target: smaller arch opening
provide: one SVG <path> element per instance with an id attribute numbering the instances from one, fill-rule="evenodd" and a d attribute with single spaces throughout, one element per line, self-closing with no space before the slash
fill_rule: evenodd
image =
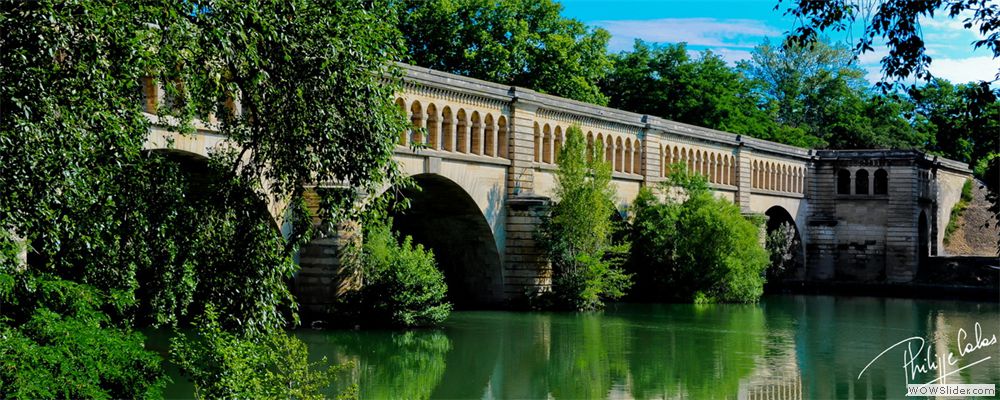
<path id="1" fill-rule="evenodd" d="M 837 174 L 837 194 L 846 195 L 850 194 L 851 184 L 851 175 L 850 171 L 845 169 L 840 169 Z"/>
<path id="2" fill-rule="evenodd" d="M 856 172 L 855 179 L 855 194 L 864 195 L 869 194 L 869 175 L 868 171 L 864 169 L 861 169 Z"/>
<path id="3" fill-rule="evenodd" d="M 888 194 L 888 176 L 887 172 L 883 169 L 877 169 L 874 174 L 874 195 L 884 195 Z"/>

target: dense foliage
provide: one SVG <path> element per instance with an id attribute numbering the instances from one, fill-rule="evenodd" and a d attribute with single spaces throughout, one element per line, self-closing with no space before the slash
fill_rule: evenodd
<path id="1" fill-rule="evenodd" d="M 552 0 L 399 0 L 396 5 L 399 14 L 399 28 L 405 38 L 409 61 L 417 65 L 495 82 L 530 88 L 541 92 L 597 104 L 607 104 L 607 96 L 600 91 L 596 83 L 607 74 L 610 64 L 606 49 L 610 34 L 602 29 L 589 27 L 577 20 L 560 15 L 563 6 Z"/>
<path id="2" fill-rule="evenodd" d="M 353 301 L 352 308 L 361 309 L 358 316 L 361 320 L 377 325 L 412 327 L 435 325 L 445 320 L 451 312 L 452 304 L 447 301 L 447 287 L 443 274 L 438 268 L 432 251 L 412 242 L 412 238 L 408 236 L 400 240 L 387 223 L 370 223 L 365 229 L 363 249 L 361 258 L 364 282 L 357 299 Z"/>
<path id="3" fill-rule="evenodd" d="M 768 113 L 757 105 L 758 100 L 754 95 L 756 82 L 744 78 L 740 72 L 728 66 L 721 57 L 708 51 L 702 52 L 700 56 L 692 59 L 685 44 L 674 44 L 660 45 L 647 43 L 637 40 L 632 51 L 613 55 L 614 67 L 606 79 L 602 81 L 601 88 L 610 98 L 610 106 L 626 110 L 653 115 L 672 120 L 743 134 L 755 135 L 774 132 L 778 128 Z"/>
<path id="4" fill-rule="evenodd" d="M 579 126 L 571 126 L 566 133 L 566 142 L 558 154 L 559 168 L 556 174 L 555 197 L 557 201 L 552 207 L 550 216 L 544 221 L 539 230 L 539 244 L 546 252 L 553 268 L 553 290 L 544 301 L 552 302 L 548 306 L 578 310 L 592 310 L 602 308 L 604 299 L 616 299 L 622 297 L 631 284 L 630 276 L 620 269 L 621 257 L 627 250 L 627 245 L 611 243 L 617 225 L 611 219 L 616 212 L 614 188 L 611 184 L 611 168 L 602 155 L 599 145 L 589 150 Z"/>
<path id="5" fill-rule="evenodd" d="M 666 192 L 666 200 L 662 201 L 648 188 L 642 189 L 633 205 L 634 218 L 630 234 L 632 250 L 627 269 L 636 276 L 638 298 L 657 301 L 701 302 L 756 302 L 762 294 L 765 272 L 769 264 L 769 255 L 761 244 L 761 221 L 743 216 L 738 206 L 714 196 L 701 175 L 688 175 L 679 163 L 671 168 L 672 173 L 662 190 Z"/>
<path id="6" fill-rule="evenodd" d="M 275 398 L 320 399 L 327 397 L 320 391 L 329 386 L 338 373 L 351 365 L 327 366 L 326 357 L 317 362 L 309 362 L 307 348 L 303 342 L 279 330 L 246 336 L 237 335 L 222 329 L 214 310 L 209 309 L 203 315 L 194 334 L 180 334 L 171 340 L 171 358 L 193 382 L 196 398 L 257 398 L 262 399 Z M 341 397 L 354 397 L 355 388 L 351 388 Z"/>
<path id="7" fill-rule="evenodd" d="M 189 1 L 40 1 L 0 4 L 0 164 L 0 262 L 0 282 L 18 282 L 19 287 L 85 288 L 94 300 L 85 313 L 73 307 L 54 307 L 30 298 L 46 291 L 8 290 L 3 305 L 7 360 L 26 363 L 14 372 L 33 376 L 0 373 L 0 390 L 22 391 L 30 397 L 139 397 L 155 393 L 160 384 L 158 358 L 142 349 L 142 339 L 130 332 L 135 326 L 185 325 L 212 305 L 220 311 L 219 324 L 236 335 L 258 336 L 284 326 L 295 307 L 285 282 L 294 270 L 290 256 L 308 232 L 310 219 L 303 215 L 303 193 L 316 182 L 347 182 L 361 191 L 372 191 L 394 180 L 393 137 L 406 126 L 391 100 L 396 88 L 392 63 L 398 54 L 393 10 L 385 2 L 296 0 L 285 2 L 200 1 L 196 10 Z M 204 161 L 177 167 L 179 159 L 143 151 L 152 127 L 180 133 L 191 132 L 194 118 L 207 119 L 229 140 Z M 356 190 L 324 191 L 320 216 L 334 221 L 349 215 Z M 164 87 L 165 97 L 146 102 L 142 82 Z M 26 262 L 9 249 L 24 245 L 29 253 Z M 286 238 L 281 238 L 277 223 L 287 215 Z M 63 393 L 31 391 L 43 385 Z M 76 354 L 80 357 L 58 360 L 57 354 Z M 45 375 L 41 369 L 51 367 L 56 375 Z"/>
<path id="8" fill-rule="evenodd" d="M 48 276 L 36 276 L 22 271 L 0 274 L 0 328 L 0 398 L 158 398 L 167 381 L 162 369 L 160 356 L 143 348 L 144 336 L 117 325 L 100 310 L 106 306 L 104 294 L 90 286 Z"/>

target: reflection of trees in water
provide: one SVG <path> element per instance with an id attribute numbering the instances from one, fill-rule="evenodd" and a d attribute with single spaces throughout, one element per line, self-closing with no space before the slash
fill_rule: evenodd
<path id="1" fill-rule="evenodd" d="M 738 392 L 740 381 L 753 372 L 757 359 L 763 354 L 766 335 L 764 310 L 755 305 L 679 305 L 658 307 L 652 314 L 657 318 L 649 323 L 634 326 L 630 333 L 630 349 L 628 359 L 631 377 L 631 394 L 637 398 L 669 398 L 673 397 L 710 398 L 731 397 Z"/>
<path id="2" fill-rule="evenodd" d="M 447 335 L 438 330 L 427 331 L 386 332 L 382 331 L 340 332 L 328 333 L 326 343 L 316 343 L 314 335 L 307 333 L 298 335 L 310 344 L 313 356 L 332 356 L 337 360 L 353 360 L 356 364 L 347 381 L 338 382 L 338 387 L 350 384 L 358 384 L 360 397 L 367 399 L 427 399 L 441 380 L 446 368 L 445 356 L 452 347 Z"/>
<path id="3" fill-rule="evenodd" d="M 596 313 L 577 314 L 565 321 L 566 329 L 555 329 L 562 326 L 555 326 L 552 332 L 551 349 L 552 356 L 547 367 L 550 392 L 555 399 L 606 398 L 614 383 L 624 383 L 628 368 L 625 358 L 626 350 L 627 325 L 624 320 Z"/>
<path id="4" fill-rule="evenodd" d="M 958 351 L 953 345 L 958 327 L 970 332 L 977 320 L 988 333 L 1000 333 L 998 305 L 918 300 L 804 296 L 770 298 L 758 305 L 614 305 L 604 314 L 467 312 L 454 314 L 443 330 L 402 332 L 372 331 L 308 332 L 298 335 L 308 342 L 314 358 L 326 355 L 336 362 L 353 360 L 358 364 L 349 382 L 358 383 L 363 399 L 404 398 L 603 398 L 607 397 L 662 398 L 726 398 L 757 393 L 763 388 L 795 386 L 800 375 L 802 398 L 872 398 L 901 397 L 905 388 L 900 351 L 888 355 L 857 380 L 860 369 L 886 347 L 910 336 L 945 337 L 947 350 Z M 987 383 L 1000 381 L 1000 356 L 948 382 Z M 995 355 L 998 347 L 983 351 Z"/>

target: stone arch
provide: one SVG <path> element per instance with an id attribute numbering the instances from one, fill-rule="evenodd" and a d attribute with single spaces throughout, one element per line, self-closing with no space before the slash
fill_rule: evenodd
<path id="1" fill-rule="evenodd" d="M 621 137 L 616 137 L 615 140 L 614 171 L 619 172 L 623 172 L 623 145 Z"/>
<path id="2" fill-rule="evenodd" d="M 605 160 L 609 163 L 609 167 L 614 168 L 614 144 L 612 135 L 608 134 L 605 138 L 606 145 L 605 154 Z"/>
<path id="3" fill-rule="evenodd" d="M 846 169 L 839 169 L 837 172 L 837 181 L 836 186 L 838 195 L 847 195 L 851 194 L 851 172 Z"/>
<path id="4" fill-rule="evenodd" d="M 497 149 L 498 157 L 505 158 L 509 158 L 509 144 L 508 133 L 507 118 L 502 115 L 498 117 Z"/>
<path id="5" fill-rule="evenodd" d="M 767 234 L 771 234 L 775 230 L 779 228 L 781 224 L 788 223 L 794 230 L 794 239 L 796 243 L 791 252 L 791 259 L 786 261 L 792 262 L 786 272 L 788 274 L 778 277 L 791 277 L 797 275 L 800 277 L 804 276 L 803 268 L 805 257 L 805 245 L 803 247 L 801 231 L 794 218 L 783 206 L 776 205 L 771 207 L 765 212 L 765 216 L 767 216 L 766 229 Z"/>
<path id="6" fill-rule="evenodd" d="M 726 157 L 729 159 L 729 168 L 728 172 L 729 176 L 729 185 L 736 185 L 736 171 L 735 158 L 730 155 Z"/>
<path id="7" fill-rule="evenodd" d="M 427 143 L 430 148 L 435 150 L 440 149 L 440 131 L 439 133 L 440 120 L 437 107 L 434 103 L 429 103 L 427 107 L 426 114 Z"/>
<path id="8" fill-rule="evenodd" d="M 501 257 L 490 225 L 484 214 L 466 189 L 459 184 L 443 176 L 435 174 L 419 174 L 412 177 L 421 190 L 407 190 L 402 194 L 410 199 L 411 207 L 393 214 L 393 227 L 403 235 L 413 236 L 413 241 L 432 250 L 448 284 L 448 297 L 458 308 L 479 306 L 494 303 L 501 298 L 503 282 Z"/>
<path id="9" fill-rule="evenodd" d="M 640 139 L 636 139 L 633 143 L 633 161 L 632 172 L 635 174 L 642 174 L 642 161 L 645 157 L 643 156 L 645 151 L 645 147 Z"/>
<path id="10" fill-rule="evenodd" d="M 410 138 L 410 143 L 424 144 L 423 139 L 424 116 L 422 107 L 420 101 L 412 101 L 410 108 L 411 127 Z"/>
<path id="11" fill-rule="evenodd" d="M 780 167 L 780 191 L 787 192 L 788 190 L 788 170 L 786 165 L 782 164 Z"/>
<path id="12" fill-rule="evenodd" d="M 443 150 L 451 152 L 456 151 L 456 142 L 454 117 L 450 106 L 445 106 L 442 110 L 442 121 L 441 128 L 442 146 Z"/>
<path id="13" fill-rule="evenodd" d="M 628 173 L 632 173 L 632 168 L 633 150 L 632 145 L 631 138 L 626 138 L 625 143 L 624 154 L 623 167 L 623 172 Z"/>
<path id="14" fill-rule="evenodd" d="M 687 149 L 687 156 L 685 160 L 687 168 L 687 173 L 692 174 L 696 174 L 695 167 L 695 152 L 691 149 Z"/>
<path id="15" fill-rule="evenodd" d="M 549 124 L 545 124 L 542 130 L 542 162 L 548 164 L 552 164 L 552 135 L 551 128 Z"/>
<path id="16" fill-rule="evenodd" d="M 670 164 L 674 161 L 672 160 L 671 147 L 668 145 L 661 145 L 662 163 L 662 176 L 667 177 L 670 171 Z"/>
<path id="17" fill-rule="evenodd" d="M 858 169 L 855 174 L 855 194 L 861 194 L 865 195 L 869 194 L 869 172 L 865 169 Z"/>
<path id="18" fill-rule="evenodd" d="M 761 182 L 761 169 L 760 164 L 757 160 L 753 160 L 752 171 L 752 188 L 760 188 Z"/>
<path id="19" fill-rule="evenodd" d="M 469 153 L 470 135 L 470 131 L 468 123 L 467 114 L 464 109 L 460 108 L 457 112 L 456 117 L 457 121 L 456 122 L 457 129 L 456 130 L 456 151 L 460 153 Z"/>
<path id="20" fill-rule="evenodd" d="M 470 145 L 469 153 L 479 155 L 483 155 L 483 128 L 481 115 L 478 110 L 471 113 L 471 120 Z"/>
<path id="21" fill-rule="evenodd" d="M 492 157 L 496 156 L 496 131 L 494 119 L 492 114 L 486 114 L 484 121 L 484 149 L 483 154 Z"/>
<path id="22" fill-rule="evenodd" d="M 873 194 L 878 195 L 888 195 L 888 174 L 886 170 L 880 168 L 874 172 L 874 187 Z"/>

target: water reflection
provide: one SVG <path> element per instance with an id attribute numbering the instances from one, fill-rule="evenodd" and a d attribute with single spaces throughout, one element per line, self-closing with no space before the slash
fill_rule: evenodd
<path id="1" fill-rule="evenodd" d="M 767 298 L 758 305 L 616 305 L 603 313 L 583 314 L 486 312 L 455 312 L 442 329 L 404 332 L 380 331 L 299 332 L 317 358 L 325 355 L 335 361 L 354 361 L 358 366 L 344 382 L 358 383 L 362 399 L 409 398 L 544 398 L 567 399 L 594 398 L 903 398 L 906 380 L 902 366 L 903 350 L 889 352 L 858 378 L 861 369 L 888 346 L 913 335 L 935 340 L 931 352 L 958 354 L 957 333 L 961 327 L 971 334 L 977 321 L 987 336 L 1000 333 L 1000 313 L 996 304 L 895 299 L 789 296 Z M 946 379 L 950 383 L 997 383 L 1000 379 L 1000 346 L 994 345 L 962 359 L 952 370 L 988 356 L 993 358 Z M 936 377 L 933 372 L 916 376 L 923 383 Z"/>

